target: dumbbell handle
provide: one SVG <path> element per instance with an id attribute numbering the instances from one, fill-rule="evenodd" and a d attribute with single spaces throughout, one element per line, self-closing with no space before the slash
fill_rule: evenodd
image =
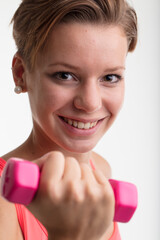
<path id="1" fill-rule="evenodd" d="M 16 203 L 27 205 L 31 202 L 35 195 L 39 186 L 40 172 L 38 165 L 31 162 L 15 158 L 10 158 L 7 162 L 3 170 L 1 182 L 1 195 L 6 199 L 11 202 Z M 114 221 L 119 222 L 128 222 L 132 217 L 137 207 L 138 200 L 138 196 L 136 186 L 133 184 L 121 181 L 110 179 L 109 181 L 112 187 L 114 193 L 115 199 L 115 210 Z"/>

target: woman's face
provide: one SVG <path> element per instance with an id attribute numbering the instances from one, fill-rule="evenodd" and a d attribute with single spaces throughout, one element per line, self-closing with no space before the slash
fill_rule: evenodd
<path id="1" fill-rule="evenodd" d="M 124 79 L 125 61 L 127 53 L 127 39 L 120 27 L 114 26 L 109 26 L 85 24 L 72 23 L 70 24 L 60 24 L 53 30 L 46 48 L 43 54 L 39 55 L 36 66 L 33 72 L 26 72 L 26 78 L 27 88 L 29 96 L 33 118 L 35 136 L 37 136 L 46 143 L 56 146 L 68 151 L 80 153 L 90 151 L 97 143 L 114 121 L 122 105 L 124 94 Z"/>

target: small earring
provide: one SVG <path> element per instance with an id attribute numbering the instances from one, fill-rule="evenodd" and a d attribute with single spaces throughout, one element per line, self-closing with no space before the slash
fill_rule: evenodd
<path id="1" fill-rule="evenodd" d="M 17 95 L 18 94 L 22 93 L 22 87 L 20 86 L 15 86 L 14 91 Z"/>

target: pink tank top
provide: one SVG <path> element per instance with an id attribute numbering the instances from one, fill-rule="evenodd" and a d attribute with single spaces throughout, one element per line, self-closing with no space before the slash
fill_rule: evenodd
<path id="1" fill-rule="evenodd" d="M 17 214 L 18 221 L 20 225 L 24 238 L 24 240 L 47 240 L 48 238 L 47 230 L 45 228 L 28 210 L 25 206 L 19 204 L 15 204 L 15 206 Z M 110 239 L 108 240 L 121 240 L 119 232 L 117 223 L 114 223 L 114 230 L 112 235 Z M 1 176 L 3 168 L 4 168 L 6 162 L 1 158 L 0 159 L 0 176 Z"/>

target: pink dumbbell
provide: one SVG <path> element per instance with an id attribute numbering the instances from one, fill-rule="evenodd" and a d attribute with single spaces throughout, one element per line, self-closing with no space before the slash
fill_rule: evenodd
<path id="1" fill-rule="evenodd" d="M 27 205 L 31 202 L 35 195 L 37 191 L 39 185 L 40 173 L 39 167 L 35 164 L 31 162 L 15 158 L 10 158 L 7 162 L 4 169 L 2 174 L 1 191 L 1 195 L 9 201 L 15 203 Z M 114 221 L 119 222 L 128 222 L 133 215 L 137 207 L 138 197 L 136 186 L 130 183 L 109 179 L 110 183 L 113 189 L 115 197 L 115 212 Z"/>

